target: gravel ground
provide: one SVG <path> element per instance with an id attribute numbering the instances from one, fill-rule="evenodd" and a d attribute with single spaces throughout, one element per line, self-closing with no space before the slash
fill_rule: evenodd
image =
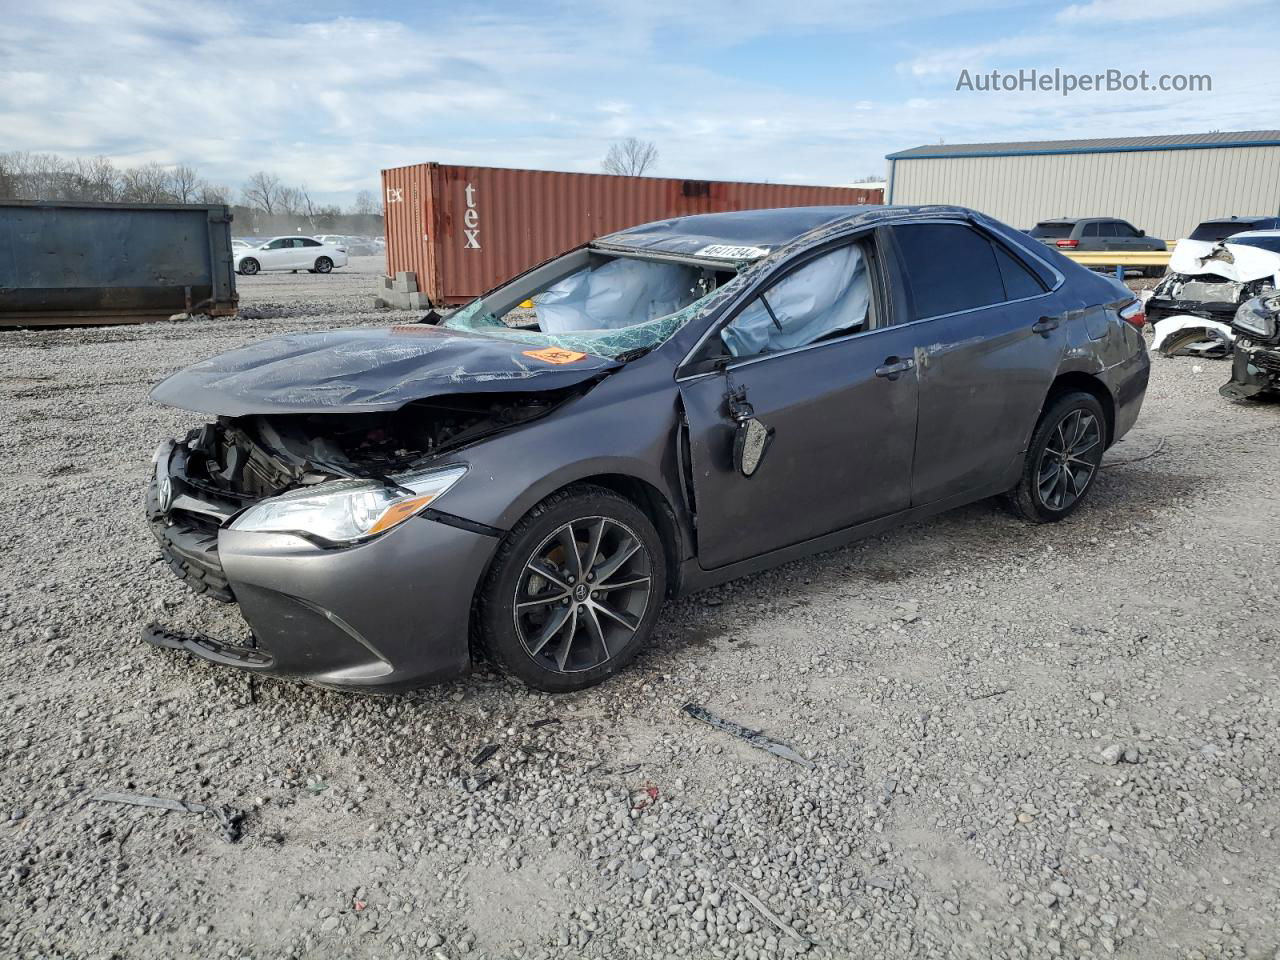
<path id="1" fill-rule="evenodd" d="M 842 550 L 718 588 L 668 607 L 654 645 L 623 675 L 594 691 L 551 698 L 486 674 L 403 697 L 355 697 L 246 676 L 143 645 L 138 629 L 150 620 L 218 627 L 231 613 L 190 596 L 159 562 L 139 502 L 153 446 L 196 421 L 148 402 L 148 386 L 181 365 L 274 332 L 412 317 L 369 310 L 376 259 L 327 276 L 275 274 L 240 280 L 248 319 L 89 330 L 0 332 L 0 506 L 1 732 L 5 761 L 0 772 L 0 955 L 18 957 L 867 957 L 1274 957 L 1280 937 L 1280 718 L 1275 546 L 1280 406 L 1233 405 L 1217 396 L 1224 363 L 1158 359 L 1140 425 L 1112 451 L 1088 505 L 1060 526 L 1028 527 L 989 501 Z M 92 801 L 99 791 L 135 792 L 247 810 L 240 841 L 227 842 L 215 817 Z M 764 732 L 813 759 L 810 770 L 683 716 L 688 700 Z"/>

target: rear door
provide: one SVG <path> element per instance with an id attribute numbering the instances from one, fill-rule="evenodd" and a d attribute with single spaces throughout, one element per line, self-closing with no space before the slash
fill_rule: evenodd
<path id="1" fill-rule="evenodd" d="M 923 505 L 989 488 L 1008 476 L 1021 455 L 1067 345 L 1064 306 L 1043 281 L 1048 269 L 1033 270 L 1016 248 L 983 229 L 967 223 L 933 221 L 902 224 L 892 229 L 896 262 L 909 298 L 909 330 L 914 331 L 919 385 L 919 413 L 912 484 L 912 506 Z"/>
<path id="2" fill-rule="evenodd" d="M 294 242 L 300 246 L 298 252 L 300 266 L 310 269 L 314 267 L 316 259 L 322 255 L 330 255 L 330 260 L 334 259 L 332 254 L 337 252 L 330 249 L 313 238 L 297 238 Z"/>
<path id="3" fill-rule="evenodd" d="M 758 289 L 747 296 L 677 376 L 687 422 L 689 460 L 696 506 L 700 565 L 711 570 L 905 509 L 909 502 L 916 415 L 917 391 L 910 331 L 887 324 L 888 298 L 883 289 L 878 246 L 868 236 L 784 265 Z M 735 464 L 736 413 L 752 415 L 773 432 L 757 471 L 745 477 Z"/>
<path id="4" fill-rule="evenodd" d="M 289 264 L 292 269 L 310 268 L 313 263 L 313 258 L 303 238 L 296 237 L 291 239 L 290 263 Z"/>
<path id="5" fill-rule="evenodd" d="M 1076 249 L 1080 251 L 1097 251 L 1107 249 L 1101 238 L 1101 224 L 1096 221 L 1083 224 L 1080 228 L 1079 241 Z"/>

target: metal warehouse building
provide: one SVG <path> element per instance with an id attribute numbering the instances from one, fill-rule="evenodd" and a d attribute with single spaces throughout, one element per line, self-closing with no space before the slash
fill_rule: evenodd
<path id="1" fill-rule="evenodd" d="M 1280 130 L 1121 138 L 922 146 L 889 155 L 887 203 L 953 203 L 980 210 L 1021 229 L 1029 228 L 1040 220 L 1057 217 L 1110 216 L 1124 218 L 1149 234 L 1171 240 L 1185 237 L 1200 220 L 1235 215 L 1280 214 Z"/>

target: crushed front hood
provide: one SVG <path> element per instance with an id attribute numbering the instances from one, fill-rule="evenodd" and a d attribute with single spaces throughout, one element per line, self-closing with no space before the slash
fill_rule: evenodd
<path id="1" fill-rule="evenodd" d="M 1170 258 L 1169 266 L 1171 273 L 1189 276 L 1214 275 L 1233 282 L 1246 283 L 1275 275 L 1280 269 L 1280 255 L 1260 248 L 1241 244 L 1234 244 L 1229 241 L 1217 243 L 1207 241 L 1179 240 Z"/>
<path id="2" fill-rule="evenodd" d="M 504 341 L 423 324 L 377 329 L 351 329 L 274 337 L 201 361 L 165 379 L 152 390 L 151 397 L 160 403 L 205 414 L 233 417 L 270 414 L 355 413 L 395 410 L 410 402 L 448 394 L 553 390 L 573 386 L 621 367 L 619 361 L 522 342 Z"/>

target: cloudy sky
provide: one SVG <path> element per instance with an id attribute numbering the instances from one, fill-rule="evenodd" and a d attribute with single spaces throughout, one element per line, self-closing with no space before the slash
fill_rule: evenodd
<path id="1" fill-rule="evenodd" d="M 236 188 L 256 169 L 272 170 L 323 199 L 347 201 L 360 189 L 377 190 L 380 168 L 422 161 L 596 171 L 611 138 L 632 135 L 658 143 L 660 175 L 837 184 L 884 172 L 884 154 L 920 144 L 1280 128 L 1280 58 L 1275 55 L 1274 0 L 1095 0 L 1016 3 L 993 0 L 625 0 L 570 0 L 542 3 L 289 0 L 189 2 L 185 0 L 0 0 L 0 149 L 110 156 L 118 162 L 191 162 L 210 180 Z M 1083 73 L 1119 70 L 1212 75 L 1212 93 L 985 93 L 955 90 L 960 72 L 1056 68 Z"/>

